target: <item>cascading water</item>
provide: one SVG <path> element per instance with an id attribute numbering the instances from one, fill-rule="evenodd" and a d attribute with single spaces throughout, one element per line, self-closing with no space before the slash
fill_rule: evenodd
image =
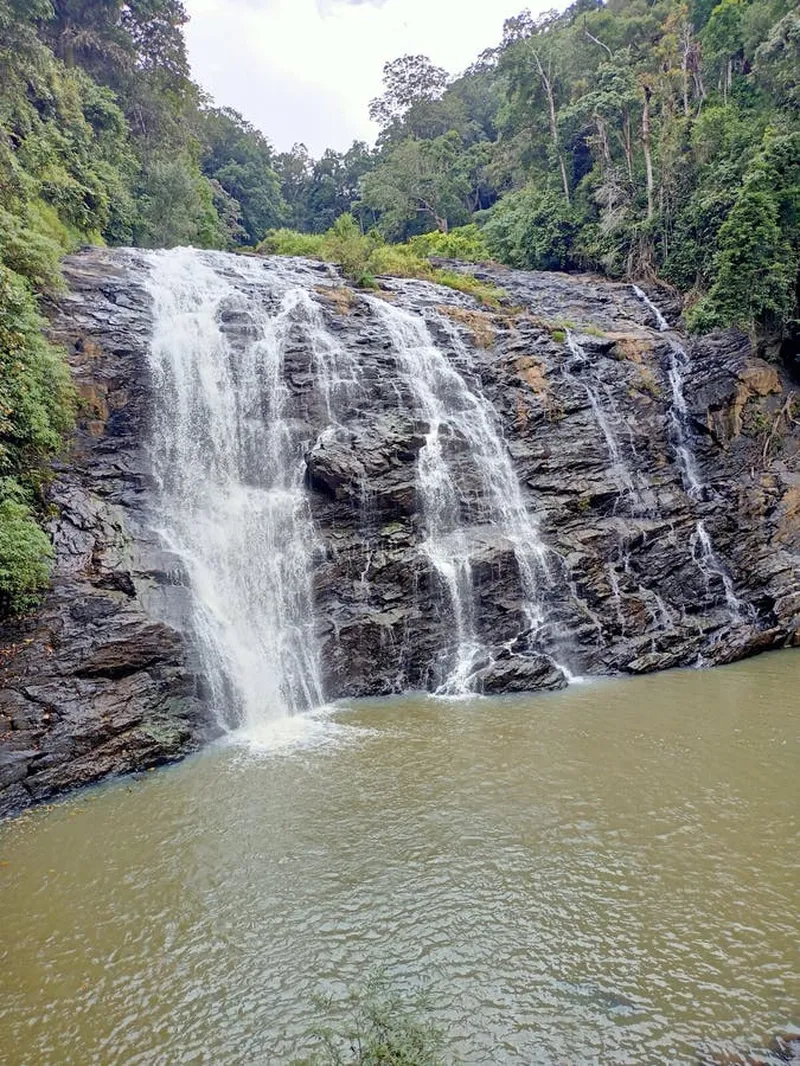
<path id="1" fill-rule="evenodd" d="M 611 469 L 620 490 L 621 497 L 627 501 L 630 509 L 634 514 L 647 514 L 653 507 L 653 501 L 637 485 L 630 467 L 624 457 L 622 446 L 613 424 L 619 424 L 621 420 L 614 404 L 614 399 L 600 383 L 596 381 L 591 360 L 586 351 L 571 331 L 566 330 L 566 345 L 573 359 L 565 365 L 565 370 L 584 390 L 589 401 L 595 421 L 603 436 L 611 463 Z"/>
<path id="2" fill-rule="evenodd" d="M 657 306 L 640 287 L 634 284 L 632 287 L 634 294 L 651 312 L 655 318 L 658 330 L 662 332 L 669 330 L 669 325 L 665 317 Z"/>
<path id="3" fill-rule="evenodd" d="M 703 496 L 703 485 L 691 446 L 687 426 L 688 410 L 683 388 L 683 378 L 688 362 L 688 357 L 684 348 L 674 340 L 669 340 L 669 355 L 668 378 L 670 383 L 672 402 L 669 411 L 674 447 L 686 491 L 692 499 L 701 500 Z"/>
<path id="4" fill-rule="evenodd" d="M 226 726 L 254 734 L 273 721 L 288 719 L 325 702 L 311 578 L 323 542 L 313 520 L 307 483 L 309 456 L 333 444 L 346 452 L 364 429 L 376 385 L 374 367 L 365 375 L 358 348 L 341 344 L 313 292 L 325 273 L 301 262 L 267 261 L 185 249 L 148 255 L 154 315 L 151 361 L 156 398 L 152 444 L 155 473 L 160 487 L 157 526 L 166 545 L 181 558 L 190 580 L 199 645 L 214 702 Z M 545 603 L 553 579 L 535 519 L 529 512 L 493 407 L 472 375 L 473 355 L 452 319 L 436 309 L 413 313 L 378 297 L 365 297 L 360 305 L 379 325 L 398 402 L 426 431 L 414 471 L 424 554 L 443 594 L 453 629 L 440 645 L 440 694 L 470 693 L 485 666 L 494 669 L 505 654 L 539 657 L 555 665 L 550 650 L 558 639 L 546 620 Z M 564 369 L 585 389 L 630 517 L 652 511 L 627 460 L 628 447 L 618 437 L 615 401 L 577 338 L 568 332 L 567 343 L 575 367 Z M 385 565 L 385 552 L 371 533 L 372 490 L 365 467 L 350 489 L 362 536 L 346 546 L 353 559 L 355 599 L 370 603 L 370 567 Z M 688 434 L 683 378 L 686 352 L 670 338 L 671 425 L 684 484 L 694 500 L 705 495 Z M 523 615 L 513 639 L 493 633 L 482 602 L 481 575 L 501 561 L 517 588 L 513 610 Z M 741 606 L 701 520 L 693 537 L 692 556 L 712 587 L 722 587 L 731 613 Z M 667 625 L 669 610 L 656 593 L 642 588 L 655 626 Z M 611 582 L 622 633 L 626 625 L 616 573 Z M 627 542 L 621 532 L 620 573 L 627 573 Z"/>
<path id="5" fill-rule="evenodd" d="M 303 430 L 293 420 L 284 374 L 284 353 L 293 325 L 314 336 L 316 325 L 308 294 L 267 271 L 259 261 L 180 249 L 149 255 L 154 322 L 151 356 L 156 402 L 152 447 L 160 494 L 160 531 L 167 546 L 181 558 L 189 575 L 195 607 L 195 624 L 214 703 L 225 725 L 252 733 L 271 721 L 317 706 L 323 701 L 309 577 L 317 540 L 304 489 Z M 220 321 L 225 314 L 245 314 L 248 319 L 247 341 L 240 350 L 233 347 Z M 336 348 L 317 344 L 314 350 L 323 366 L 330 367 Z"/>
<path id="6" fill-rule="evenodd" d="M 487 535 L 503 537 L 512 549 L 518 571 L 531 642 L 543 623 L 542 586 L 548 579 L 545 548 L 535 522 L 525 506 L 521 488 L 490 404 L 455 368 L 435 342 L 424 320 L 375 297 L 368 301 L 390 340 L 401 379 L 413 400 L 418 416 L 428 425 L 425 443 L 419 454 L 417 484 L 425 533 L 422 547 L 446 589 L 456 631 L 455 652 L 447 678 L 439 688 L 439 694 L 457 695 L 469 692 L 477 658 L 485 646 L 476 630 L 473 561 Z M 448 447 L 454 440 L 463 442 L 471 471 L 476 476 L 481 511 L 470 520 L 469 503 L 459 482 L 455 461 Z M 442 318 L 438 322 L 458 351 L 463 342 Z"/>
<path id="7" fill-rule="evenodd" d="M 565 373 L 584 389 L 592 410 L 595 421 L 603 436 L 611 465 L 611 470 L 619 488 L 619 500 L 626 504 L 630 515 L 635 517 L 653 513 L 656 509 L 654 497 L 649 489 L 642 490 L 625 458 L 622 445 L 614 427 L 621 422 L 613 397 L 596 377 L 589 355 L 571 331 L 566 330 L 566 345 L 573 359 L 565 365 Z M 626 632 L 626 623 L 622 608 L 621 574 L 628 580 L 632 579 L 629 560 L 632 531 L 629 522 L 622 520 L 617 533 L 618 545 L 617 559 L 605 566 L 621 634 Z M 670 613 L 661 597 L 651 589 L 646 589 L 637 582 L 638 591 L 654 601 L 649 610 L 655 629 L 664 628 L 665 618 L 669 623 Z"/>
<path id="8" fill-rule="evenodd" d="M 675 338 L 668 337 L 669 351 L 668 379 L 670 383 L 671 399 L 669 414 L 673 444 L 685 491 L 693 500 L 702 501 L 706 492 L 692 447 L 688 424 L 688 409 L 684 389 L 684 377 L 688 368 L 689 358 L 687 352 Z M 744 621 L 743 604 L 736 595 L 731 578 L 718 556 L 710 536 L 702 520 L 698 518 L 691 543 L 691 554 L 709 589 L 716 580 L 722 585 L 727 607 L 735 621 Z M 659 332 L 666 333 L 670 330 L 669 324 L 660 310 L 639 286 L 632 285 L 634 295 L 653 313 Z"/>

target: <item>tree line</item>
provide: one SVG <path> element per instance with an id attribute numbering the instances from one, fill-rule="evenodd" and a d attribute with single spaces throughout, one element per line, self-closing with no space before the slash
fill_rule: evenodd
<path id="1" fill-rule="evenodd" d="M 506 21 L 500 46 L 485 51 L 465 73 L 453 79 L 423 56 L 405 56 L 385 66 L 385 93 L 371 103 L 370 114 L 381 126 L 378 144 L 349 208 L 365 228 L 376 225 L 386 239 L 403 241 L 416 234 L 477 223 L 489 254 L 508 265 L 537 269 L 595 269 L 615 277 L 662 279 L 687 296 L 689 326 L 698 329 L 736 325 L 758 334 L 763 342 L 797 347 L 798 263 L 800 256 L 800 11 L 793 0 L 580 0 L 563 12 L 549 11 L 534 20 L 527 12 Z M 315 215 L 309 180 L 305 214 L 313 230 L 330 225 L 327 214 Z"/>

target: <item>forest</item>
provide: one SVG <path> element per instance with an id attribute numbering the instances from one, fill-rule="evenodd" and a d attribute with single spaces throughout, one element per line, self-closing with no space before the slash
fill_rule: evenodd
<path id="1" fill-rule="evenodd" d="M 659 281 L 684 295 L 688 329 L 735 326 L 747 331 L 763 353 L 791 364 L 797 350 L 800 243 L 800 12 L 793 0 L 579 0 L 564 11 L 508 19 L 500 42 L 455 78 L 423 56 L 404 56 L 386 64 L 383 93 L 369 105 L 381 132 L 373 149 L 362 142 L 313 160 L 302 143 L 282 154 L 237 112 L 215 105 L 191 79 L 183 32 L 187 16 L 181 0 L 0 0 L 0 615 L 27 610 L 47 581 L 51 548 L 43 526 L 49 465 L 71 423 L 75 404 L 62 353 L 43 338 L 42 303 L 61 286 L 59 261 L 82 244 L 249 249 L 317 255 L 340 261 L 353 278 L 370 284 L 373 273 L 426 269 L 429 256 L 495 260 L 519 269 L 592 270 L 617 278 Z"/>

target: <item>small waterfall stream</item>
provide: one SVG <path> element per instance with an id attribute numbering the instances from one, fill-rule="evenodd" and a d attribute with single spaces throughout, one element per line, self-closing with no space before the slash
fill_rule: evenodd
<path id="1" fill-rule="evenodd" d="M 669 353 L 668 377 L 672 400 L 669 413 L 673 444 L 685 491 L 693 500 L 702 501 L 707 491 L 701 477 L 691 442 L 688 407 L 684 389 L 684 378 L 688 369 L 689 357 L 683 346 L 673 337 L 668 337 Z M 703 576 L 708 589 L 717 581 L 721 584 L 727 608 L 734 620 L 745 622 L 745 606 L 736 595 L 732 579 L 719 558 L 710 535 L 700 517 L 696 523 L 690 546 L 692 558 Z M 659 332 L 666 334 L 670 332 L 669 324 L 661 311 L 640 287 L 632 285 L 633 293 L 653 314 Z"/>
<path id="2" fill-rule="evenodd" d="M 545 549 L 535 521 L 523 502 L 522 491 L 491 405 L 475 386 L 471 387 L 435 342 L 425 320 L 376 297 L 368 300 L 389 338 L 402 380 L 412 397 L 419 417 L 428 425 L 425 442 L 419 456 L 417 484 L 425 533 L 422 547 L 445 586 L 455 626 L 456 648 L 448 674 L 438 693 L 458 696 L 470 692 L 478 658 L 487 651 L 476 629 L 473 561 L 488 537 L 505 539 L 514 553 L 528 626 L 527 643 L 532 645 L 543 622 L 542 590 L 549 577 Z M 476 476 L 480 503 L 473 514 L 458 476 L 458 464 L 452 449 L 465 444 L 472 473 Z M 464 355 L 463 343 L 451 324 L 438 322 L 454 346 Z"/>

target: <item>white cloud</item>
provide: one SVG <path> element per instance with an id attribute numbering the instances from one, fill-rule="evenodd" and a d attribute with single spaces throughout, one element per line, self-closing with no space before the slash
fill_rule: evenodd
<path id="1" fill-rule="evenodd" d="M 423 53 L 453 73 L 463 70 L 483 49 L 498 42 L 504 20 L 528 5 L 520 0 L 398 0 L 186 0 L 191 20 L 187 28 L 187 40 L 195 78 L 221 105 L 234 107 L 264 132 L 281 151 L 302 140 L 316 156 L 326 147 L 345 149 L 354 138 L 372 141 L 378 132 L 366 114 L 369 100 L 380 92 L 383 64 L 404 53 Z M 531 7 L 546 8 L 547 0 Z"/>

